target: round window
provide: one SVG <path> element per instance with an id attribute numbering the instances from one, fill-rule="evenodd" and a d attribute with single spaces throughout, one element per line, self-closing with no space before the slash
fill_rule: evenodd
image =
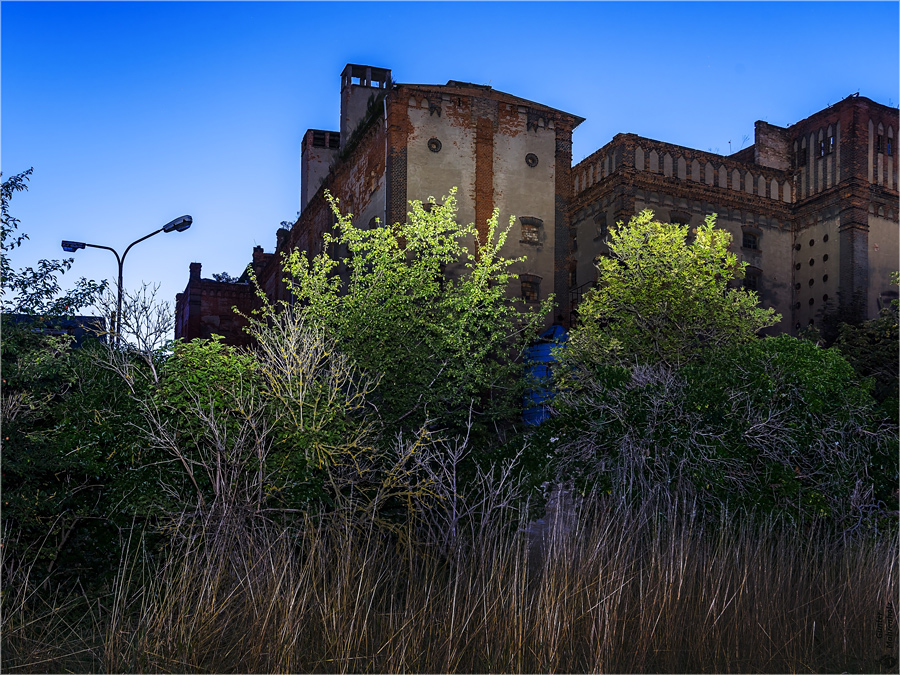
<path id="1" fill-rule="evenodd" d="M 528 153 L 525 158 L 526 163 L 529 167 L 533 167 L 537 166 L 538 162 L 538 156 L 533 153 Z"/>
<path id="2" fill-rule="evenodd" d="M 442 145 L 439 139 L 432 137 L 427 143 L 429 150 L 435 153 L 440 152 Z"/>

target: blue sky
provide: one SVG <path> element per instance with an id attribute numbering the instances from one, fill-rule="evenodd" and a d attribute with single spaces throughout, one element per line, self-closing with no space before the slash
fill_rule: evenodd
<path id="1" fill-rule="evenodd" d="M 623 131 L 725 154 L 739 149 L 759 118 L 784 127 L 856 91 L 883 104 L 899 105 L 898 2 L 561 3 L 63 2 L 3 2 L 0 7 L 0 166 L 5 177 L 34 166 L 30 190 L 15 197 L 10 208 L 32 239 L 12 257 L 16 266 L 64 256 L 58 244 L 64 237 L 119 249 L 185 212 L 194 216 L 194 226 L 182 234 L 158 235 L 132 249 L 125 265 L 125 287 L 135 288 L 142 282 L 160 283 L 161 298 L 172 301 L 187 283 L 189 262 L 203 262 L 203 276 L 222 271 L 239 274 L 256 244 L 273 251 L 278 222 L 297 217 L 300 141 L 306 128 L 338 129 L 340 72 L 348 62 L 391 68 L 397 82 L 440 83 L 453 79 L 483 84 L 587 118 L 575 132 L 573 154 L 577 162 Z M 115 262 L 110 252 L 79 250 L 71 276 L 115 280 Z"/>

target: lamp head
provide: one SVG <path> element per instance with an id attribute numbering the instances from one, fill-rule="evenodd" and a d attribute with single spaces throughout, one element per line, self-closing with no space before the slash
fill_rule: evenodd
<path id="1" fill-rule="evenodd" d="M 61 243 L 63 250 L 67 252 L 74 252 L 80 249 L 84 249 L 86 245 L 82 242 L 79 242 L 63 240 Z"/>
<path id="2" fill-rule="evenodd" d="M 192 217 L 189 215 L 185 215 L 175 219 L 163 226 L 162 230 L 167 233 L 174 231 L 181 232 L 189 228 L 192 223 Z"/>

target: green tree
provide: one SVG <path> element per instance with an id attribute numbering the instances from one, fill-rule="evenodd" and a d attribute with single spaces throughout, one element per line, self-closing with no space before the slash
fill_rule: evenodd
<path id="1" fill-rule="evenodd" d="M 13 268 L 9 259 L 9 253 L 23 244 L 28 238 L 27 234 L 19 230 L 20 221 L 9 213 L 9 203 L 15 193 L 25 191 L 34 169 L 30 168 L 3 181 L 0 191 L 0 300 L 4 312 L 49 316 L 72 315 L 80 308 L 90 306 L 103 292 L 107 285 L 105 281 L 97 282 L 81 278 L 71 290 L 63 291 L 58 277 L 71 268 L 74 259 L 52 260 L 40 260 L 35 267 L 28 267 L 17 270 Z"/>
<path id="2" fill-rule="evenodd" d="M 624 226 L 620 223 L 610 231 L 609 255 L 598 259 L 598 283 L 579 307 L 580 325 L 572 331 L 566 359 L 583 363 L 659 363 L 675 366 L 691 361 L 707 350 L 754 340 L 758 331 L 781 320 L 774 310 L 759 307 L 757 293 L 729 286 L 730 281 L 743 278 L 746 266 L 728 249 L 732 239 L 728 233 L 715 227 L 715 216 L 709 216 L 697 230 L 693 241 L 689 241 L 689 226 L 654 222 L 652 211 L 644 210 Z"/>
<path id="3" fill-rule="evenodd" d="M 897 429 L 877 411 L 866 381 L 862 383 L 839 351 L 787 336 L 778 336 L 717 350 L 677 370 L 659 364 L 632 367 L 600 366 L 600 376 L 584 381 L 581 389 L 562 391 L 555 402 L 562 414 L 552 421 L 559 441 L 553 451 L 563 479 L 574 480 L 582 489 L 606 491 L 640 501 L 658 492 L 685 491 L 714 514 L 727 505 L 767 513 L 780 513 L 799 518 L 823 518 L 847 530 L 889 523 L 898 506 L 895 488 L 898 480 Z"/>
<path id="4" fill-rule="evenodd" d="M 336 340 L 337 346 L 368 375 L 381 378 L 373 400 L 390 430 L 417 430 L 428 421 L 462 434 L 470 423 L 483 430 L 509 417 L 518 405 L 518 368 L 514 362 L 515 350 L 534 334 L 550 304 L 546 302 L 539 311 L 525 311 L 520 300 L 508 299 L 508 286 L 515 276 L 509 269 L 514 262 L 499 255 L 510 229 L 499 229 L 497 212 L 489 219 L 487 237 L 481 241 L 474 226 L 457 224 L 455 189 L 442 202 L 427 211 L 415 200 L 407 222 L 365 230 L 352 224 L 351 215 L 341 215 L 336 199 L 331 202 L 337 221 L 333 235 L 326 235 L 326 244 L 344 255 L 329 256 L 326 251 L 310 260 L 303 252 L 293 252 L 285 262 L 289 288 L 310 318 Z"/>

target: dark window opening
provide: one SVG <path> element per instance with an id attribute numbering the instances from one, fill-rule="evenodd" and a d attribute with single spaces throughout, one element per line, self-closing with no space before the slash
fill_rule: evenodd
<path id="1" fill-rule="evenodd" d="M 833 135 L 826 138 L 826 154 L 831 154 L 834 152 L 835 144 L 835 138 Z"/>
<path id="2" fill-rule="evenodd" d="M 876 150 L 875 148 L 876 153 L 883 153 L 884 149 L 884 136 L 880 134 L 876 138 Z"/>
<path id="3" fill-rule="evenodd" d="M 887 153 L 885 153 L 889 156 L 893 156 L 893 139 L 890 137 L 888 137 L 887 142 L 887 147 L 886 145 Z"/>
<path id="4" fill-rule="evenodd" d="M 824 254 L 822 257 L 823 262 L 827 262 L 828 258 L 828 254 Z"/>
<path id="5" fill-rule="evenodd" d="M 755 250 L 759 250 L 759 237 L 755 234 L 747 232 L 743 232 L 742 247 L 746 249 Z"/>
<path id="6" fill-rule="evenodd" d="M 819 141 L 819 157 L 824 157 L 826 153 L 826 142 L 824 139 Z"/>
<path id="7" fill-rule="evenodd" d="M 759 273 L 748 272 L 745 277 L 743 281 L 743 285 L 744 289 L 751 291 L 758 291 L 759 287 Z"/>
<path id="8" fill-rule="evenodd" d="M 527 302 L 538 302 L 540 299 L 540 278 L 533 275 L 521 275 L 520 279 L 521 283 L 522 298 Z"/>
<path id="9" fill-rule="evenodd" d="M 823 242 L 827 242 L 829 239 L 829 235 L 827 234 L 825 234 L 822 239 Z"/>
<path id="10" fill-rule="evenodd" d="M 601 213 L 594 218 L 594 222 L 596 230 L 596 239 L 605 239 L 608 234 L 607 218 L 605 213 Z"/>

